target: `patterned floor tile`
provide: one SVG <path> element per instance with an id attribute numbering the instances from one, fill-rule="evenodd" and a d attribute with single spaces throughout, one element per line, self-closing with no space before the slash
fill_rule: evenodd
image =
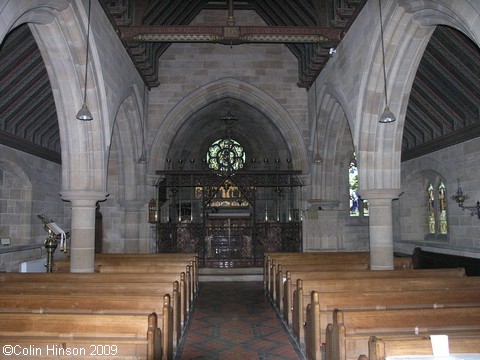
<path id="1" fill-rule="evenodd" d="M 189 324 L 177 352 L 176 360 L 291 360 L 304 359 L 303 355 L 277 315 L 275 311 L 265 297 L 262 282 L 233 282 L 227 283 L 213 282 L 211 283 L 201 283 L 199 295 Z"/>

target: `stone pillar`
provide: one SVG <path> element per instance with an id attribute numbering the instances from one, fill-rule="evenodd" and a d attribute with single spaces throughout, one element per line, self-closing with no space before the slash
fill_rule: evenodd
<path id="1" fill-rule="evenodd" d="M 139 239 L 140 218 L 141 208 L 146 205 L 144 201 L 132 200 L 127 200 L 125 201 L 121 201 L 120 204 L 124 209 L 125 213 L 124 234 L 124 252 L 129 253 L 138 253 L 140 250 L 140 237 Z M 145 218 L 145 223 L 147 220 Z"/>
<path id="2" fill-rule="evenodd" d="M 360 191 L 361 197 L 368 200 L 369 212 L 370 254 L 370 266 L 371 270 L 394 270 L 393 241 L 392 200 L 398 197 L 400 190 L 394 189 L 378 189 L 376 190 L 364 190 Z"/>
<path id="3" fill-rule="evenodd" d="M 96 202 L 105 200 L 107 193 L 99 191 L 73 190 L 75 191 L 65 191 L 61 193 L 62 199 L 71 202 L 71 235 L 70 256 L 70 272 L 94 272 L 95 254 L 95 228 Z"/>

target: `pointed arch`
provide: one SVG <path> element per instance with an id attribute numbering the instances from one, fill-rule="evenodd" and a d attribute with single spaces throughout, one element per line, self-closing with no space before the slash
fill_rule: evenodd
<path id="1" fill-rule="evenodd" d="M 116 181 L 114 185 L 110 178 L 106 187 L 115 186 L 121 187 L 122 191 L 116 194 L 118 201 L 139 199 L 143 197 L 143 185 L 145 185 L 145 164 L 138 164 L 138 160 L 143 150 L 143 144 L 144 110 L 142 107 L 142 96 L 136 86 L 129 86 L 126 92 L 128 95 L 123 100 L 119 107 L 114 120 L 108 147 L 106 171 L 116 173 Z"/>
<path id="2" fill-rule="evenodd" d="M 316 131 L 319 139 L 319 150 L 323 159 L 321 166 L 311 165 L 318 170 L 312 170 L 312 182 L 313 186 L 312 191 L 313 198 L 322 199 L 322 201 L 327 201 L 334 202 L 338 205 L 347 195 L 343 193 L 345 172 L 348 167 L 347 160 L 354 151 L 354 145 L 353 143 L 348 119 L 353 119 L 343 94 L 333 83 L 327 83 L 318 94 L 320 100 L 319 107 L 315 114 L 318 118 L 318 127 L 312 131 Z"/>
<path id="3" fill-rule="evenodd" d="M 45 1 L 35 2 L 8 2 L 1 12 L 15 14 L 16 18 L 5 16 L 12 22 L 2 30 L 6 31 L 13 26 L 17 26 L 24 23 L 28 24 L 36 41 L 46 67 L 53 93 L 59 124 L 62 158 L 62 182 L 64 190 L 81 189 L 100 190 L 104 189 L 105 179 L 102 173 L 104 160 L 103 153 L 98 145 L 104 143 L 104 131 L 99 99 L 102 88 L 98 84 L 102 82 L 96 70 L 98 59 L 94 37 L 90 37 L 92 54 L 88 67 L 87 97 L 90 110 L 97 121 L 83 122 L 75 120 L 76 109 L 80 109 L 83 96 L 86 46 L 86 35 L 87 13 L 83 2 L 55 1 Z M 99 11 L 92 9 L 92 15 Z M 4 37 L 6 33 L 2 32 L 0 36 Z"/>
<path id="4" fill-rule="evenodd" d="M 390 124 L 378 124 L 378 116 L 383 110 L 385 104 L 383 86 L 382 54 L 379 41 L 372 41 L 369 51 L 371 61 L 363 79 L 362 103 L 359 108 L 362 112 L 355 126 L 354 141 L 357 146 L 360 165 L 359 176 L 362 189 L 400 188 L 400 167 L 403 126 L 412 84 L 421 58 L 436 25 L 449 25 L 461 31 L 479 44 L 480 30 L 475 24 L 476 19 L 472 14 L 478 14 L 480 4 L 466 1 L 453 2 L 441 0 L 439 1 L 400 1 L 397 7 L 396 1 L 389 1 L 382 4 L 384 30 L 385 56 L 387 75 L 387 90 L 391 109 L 397 116 L 397 122 Z M 380 28 L 378 20 L 375 27 Z M 373 7 L 371 11 L 379 11 Z M 376 31 L 378 37 L 381 31 Z"/>
<path id="5" fill-rule="evenodd" d="M 195 113 L 210 103 L 226 97 L 237 99 L 256 108 L 269 118 L 285 137 L 289 145 L 292 156 L 292 163 L 298 168 L 309 169 L 309 160 L 304 141 L 299 128 L 286 109 L 267 93 L 251 84 L 232 78 L 227 78 L 208 83 L 184 97 L 181 101 L 177 103 L 167 115 L 155 136 L 152 147 L 152 162 L 149 166 L 149 171 L 165 168 L 168 150 L 177 132 L 186 121 Z"/>

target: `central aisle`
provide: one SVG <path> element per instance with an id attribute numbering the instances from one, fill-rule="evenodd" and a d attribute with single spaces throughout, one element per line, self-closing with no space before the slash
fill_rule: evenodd
<path id="1" fill-rule="evenodd" d="M 176 359 L 181 360 L 239 360 L 258 359 L 265 360 L 276 359 L 290 360 L 305 359 L 265 296 L 262 282 L 207 282 L 200 284 L 200 291 L 190 324 L 177 352 Z"/>

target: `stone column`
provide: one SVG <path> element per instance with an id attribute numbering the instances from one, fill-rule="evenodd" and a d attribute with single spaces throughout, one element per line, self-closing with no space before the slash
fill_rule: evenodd
<path id="1" fill-rule="evenodd" d="M 107 193 L 100 191 L 75 190 L 71 191 L 65 191 L 61 193 L 62 199 L 71 202 L 71 227 L 70 264 L 70 272 L 94 272 L 95 254 L 95 228 L 96 202 L 105 200 Z"/>
<path id="2" fill-rule="evenodd" d="M 370 266 L 371 270 L 394 270 L 393 241 L 392 200 L 398 197 L 400 190 L 394 189 L 378 189 L 376 190 L 364 190 L 360 191 L 361 197 L 368 200 L 369 212 L 370 262 Z"/>
<path id="3" fill-rule="evenodd" d="M 145 201 L 131 200 L 120 201 L 120 205 L 124 208 L 125 213 L 124 236 L 124 252 L 129 253 L 138 253 L 140 250 L 140 240 L 139 236 L 140 218 L 141 208 L 145 205 Z M 145 223 L 147 220 L 145 218 Z"/>

